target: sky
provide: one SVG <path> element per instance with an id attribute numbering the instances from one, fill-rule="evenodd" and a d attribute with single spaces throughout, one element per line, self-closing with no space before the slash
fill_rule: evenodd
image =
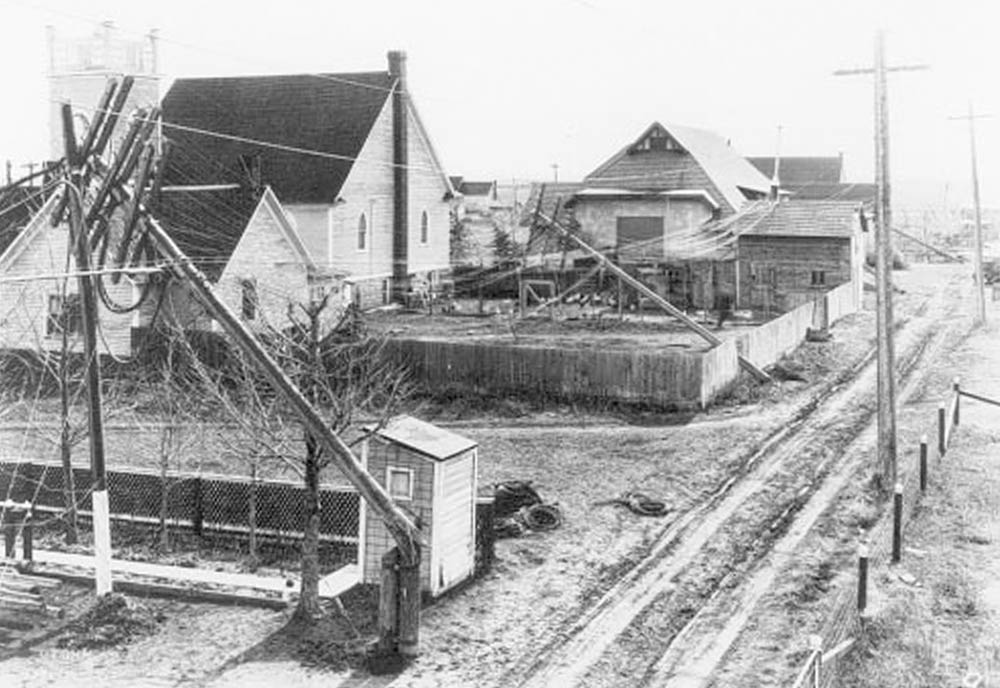
<path id="1" fill-rule="evenodd" d="M 163 91 L 179 76 L 370 71 L 385 69 L 385 53 L 392 48 L 407 51 L 410 90 L 447 172 L 475 179 L 577 181 L 656 121 L 716 130 L 744 155 L 844 155 L 850 181 L 871 181 L 873 165 L 873 85 L 869 76 L 835 77 L 833 70 L 871 65 L 875 30 L 885 28 L 888 64 L 929 64 L 930 70 L 889 75 L 890 165 L 894 194 L 899 205 L 928 210 L 972 204 L 968 122 L 948 118 L 966 114 L 970 100 L 978 112 L 998 115 L 975 121 L 983 204 L 1000 208 L 1000 41 L 996 40 L 1000 4 L 968 1 L 790 0 L 735 2 L 644 0 L 442 0 L 286 1 L 282 3 L 176 0 L 158 3 L 117 0 L 0 0 L 0 77 L 4 86 L 0 120 L 0 158 L 22 163 L 46 157 L 49 132 L 45 25 L 53 25 L 60 36 L 89 34 L 99 21 L 112 20 L 124 36 L 137 37 L 158 28 Z"/>

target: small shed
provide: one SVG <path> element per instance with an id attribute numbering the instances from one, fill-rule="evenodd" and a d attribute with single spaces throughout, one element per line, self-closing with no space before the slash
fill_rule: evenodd
<path id="1" fill-rule="evenodd" d="M 415 418 L 406 415 L 393 418 L 380 427 L 371 427 L 362 448 L 362 460 L 370 474 L 383 486 L 395 502 L 415 520 L 428 544 L 421 552 L 421 589 L 436 597 L 470 577 L 475 569 L 475 512 L 478 465 L 478 444 L 469 439 Z M 396 544 L 379 516 L 366 503 L 363 521 L 363 576 L 366 583 L 379 583 L 382 556 Z"/>

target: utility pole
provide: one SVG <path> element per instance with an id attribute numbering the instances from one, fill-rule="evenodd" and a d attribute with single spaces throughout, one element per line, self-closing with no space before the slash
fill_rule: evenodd
<path id="1" fill-rule="evenodd" d="M 874 75 L 874 135 L 876 198 L 875 203 L 877 368 L 877 412 L 878 446 L 876 479 L 881 489 L 888 490 L 897 482 L 897 459 L 895 385 L 895 367 L 892 296 L 891 199 L 889 175 L 889 154 L 887 72 L 927 70 L 927 65 L 910 65 L 887 67 L 885 61 L 885 31 L 879 30 L 876 34 L 873 67 L 835 71 L 834 76 Z"/>
<path id="2" fill-rule="evenodd" d="M 979 187 L 975 129 L 975 120 L 991 117 L 985 114 L 975 115 L 971 100 L 968 105 L 968 112 L 966 116 L 949 117 L 953 120 L 967 120 L 969 125 L 970 147 L 975 219 L 975 233 L 974 256 L 975 276 L 977 288 L 977 323 L 986 324 L 986 313 L 985 288 L 983 276 L 983 249 L 980 192 Z"/>
<path id="3" fill-rule="evenodd" d="M 554 183 L 559 181 L 558 173 L 559 165 L 556 163 L 551 164 L 551 166 L 553 170 L 553 179 Z"/>
<path id="4" fill-rule="evenodd" d="M 76 142 L 71 106 L 67 103 L 62 106 L 63 132 L 69 178 L 62 192 L 68 199 L 70 224 L 69 241 L 71 249 L 75 252 L 82 317 L 91 465 L 96 595 L 101 596 L 112 592 L 109 506 L 105 465 L 100 368 L 96 343 L 97 309 L 96 291 L 92 282 L 90 241 L 84 220 L 82 177 L 84 160 Z M 62 326 L 67 327 L 70 319 L 66 318 Z"/>

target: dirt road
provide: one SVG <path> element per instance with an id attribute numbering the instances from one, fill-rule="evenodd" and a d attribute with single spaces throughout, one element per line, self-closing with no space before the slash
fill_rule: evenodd
<path id="1" fill-rule="evenodd" d="M 646 558 L 604 595 L 578 623 L 522 664 L 523 670 L 504 677 L 504 685 L 543 686 L 571 686 L 658 685 L 677 676 L 677 685 L 701 685 L 742 625 L 740 613 L 768 586 L 766 572 L 740 588 L 746 600 L 718 594 L 736 583 L 757 562 L 768 555 L 776 541 L 798 515 L 808 521 L 822 503 L 830 499 L 848 471 L 845 449 L 866 428 L 873 414 L 874 365 L 869 361 L 826 391 L 815 405 L 773 438 L 755 455 L 750 471 L 731 480 L 711 498 L 673 524 L 656 542 Z M 936 354 L 949 345 L 952 315 L 965 284 L 963 275 L 953 270 L 947 273 L 949 289 L 939 290 L 899 333 L 898 354 L 902 367 L 913 377 L 925 363 L 920 354 Z M 676 652 L 670 648 L 678 638 L 701 659 L 693 665 L 699 672 L 682 679 L 675 668 L 691 665 L 691 658 L 678 642 Z M 788 537 L 792 538 L 805 526 L 793 527 Z"/>

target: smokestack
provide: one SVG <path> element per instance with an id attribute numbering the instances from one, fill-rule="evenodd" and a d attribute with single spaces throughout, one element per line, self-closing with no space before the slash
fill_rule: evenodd
<path id="1" fill-rule="evenodd" d="M 779 175 L 780 163 L 780 148 L 782 127 L 779 125 L 777 129 L 777 135 L 772 178 L 770 189 L 770 200 L 777 203 L 780 199 L 779 188 L 780 190 L 780 179 Z"/>
<path id="2" fill-rule="evenodd" d="M 389 73 L 394 81 L 392 96 L 393 172 L 394 203 L 393 208 L 393 268 L 392 287 L 394 300 L 403 301 L 408 290 L 408 243 L 409 239 L 408 224 L 408 166 L 406 52 L 395 50 L 388 52 L 388 63 Z"/>

